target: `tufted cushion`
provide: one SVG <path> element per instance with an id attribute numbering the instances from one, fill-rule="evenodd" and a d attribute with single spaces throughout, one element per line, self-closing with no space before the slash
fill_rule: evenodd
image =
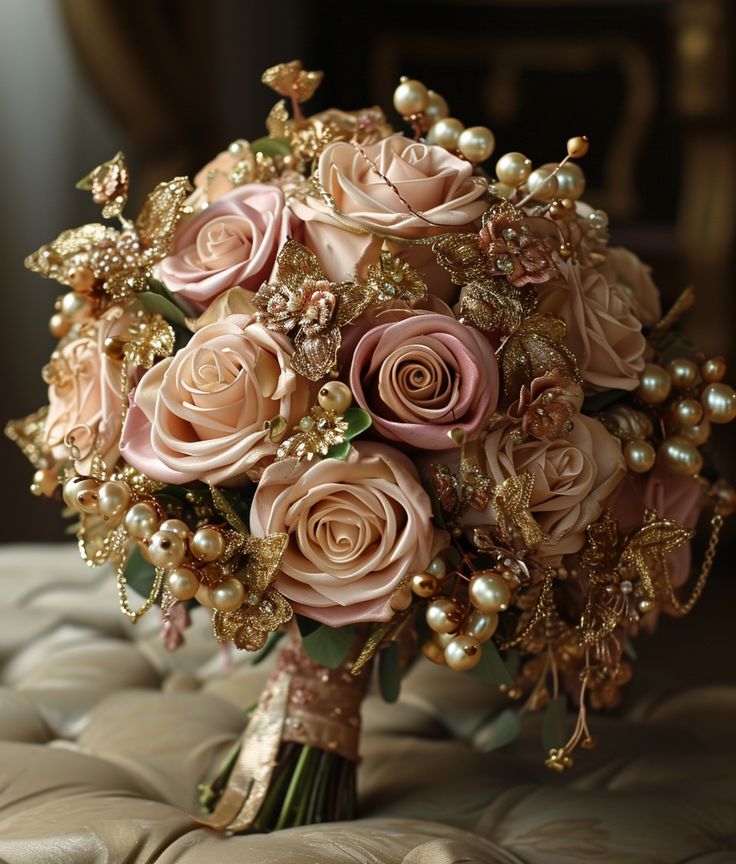
<path id="1" fill-rule="evenodd" d="M 640 639 L 638 674 L 620 714 L 592 720 L 601 746 L 578 757 L 574 769 L 559 777 L 543 767 L 538 718 L 530 718 L 519 741 L 493 753 L 476 753 L 468 741 L 502 704 L 496 691 L 474 679 L 420 661 L 405 679 L 400 704 L 388 707 L 372 694 L 365 705 L 360 790 L 362 818 L 355 822 L 294 829 L 273 834 L 223 838 L 190 822 L 189 814 L 196 811 L 196 786 L 243 727 L 243 707 L 254 702 L 270 669 L 250 666 L 245 655 L 226 665 L 213 642 L 204 610 L 196 613 L 183 650 L 169 655 L 160 644 L 156 612 L 133 627 L 119 614 L 111 572 L 86 570 L 73 547 L 5 547 L 0 557 L 0 861 L 10 864 L 302 864 L 461 864 L 566 864 L 577 861 L 721 864 L 736 861 L 736 689 L 734 685 L 733 584 L 716 586 L 689 622 L 664 622 L 657 640 Z"/>

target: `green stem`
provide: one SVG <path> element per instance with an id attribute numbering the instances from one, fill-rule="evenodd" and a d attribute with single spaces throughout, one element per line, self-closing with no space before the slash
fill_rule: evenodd
<path id="1" fill-rule="evenodd" d="M 274 830 L 280 830 L 287 827 L 290 812 L 293 806 L 302 781 L 302 777 L 307 763 L 309 752 L 313 749 L 306 744 L 302 749 L 298 759 L 285 797 L 283 806 Z"/>

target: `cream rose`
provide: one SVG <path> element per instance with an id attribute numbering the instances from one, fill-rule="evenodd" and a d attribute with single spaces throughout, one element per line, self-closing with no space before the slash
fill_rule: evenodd
<path id="1" fill-rule="evenodd" d="M 152 367 L 143 377 L 131 397 L 131 406 L 123 429 L 121 452 L 127 462 L 151 477 L 169 483 L 185 483 L 199 480 L 210 483 L 234 485 L 258 477 L 264 461 L 275 453 L 275 446 L 264 429 L 264 423 L 281 414 L 291 426 L 307 411 L 310 387 L 291 370 L 292 343 L 284 335 L 272 332 L 249 317 L 235 315 L 222 322 L 206 325 L 196 333 L 186 347 Z"/>
<path id="2" fill-rule="evenodd" d="M 445 449 L 448 444 L 448 432 L 459 427 L 469 434 L 476 434 L 494 410 L 498 399 L 498 369 L 491 344 L 480 331 L 460 324 L 454 317 L 429 313 L 416 315 L 374 327 L 365 334 L 355 349 L 350 370 L 350 385 L 357 403 L 371 414 L 374 429 L 384 438 L 424 449 Z"/>
<path id="3" fill-rule="evenodd" d="M 319 197 L 312 196 L 290 202 L 290 207 L 305 224 L 305 243 L 317 255 L 328 278 L 338 282 L 356 274 L 363 275 L 366 266 L 378 260 L 383 234 L 412 239 L 452 231 L 472 231 L 486 208 L 486 182 L 473 175 L 472 166 L 440 147 L 413 141 L 401 135 L 394 135 L 359 150 L 350 143 L 337 142 L 325 148 L 319 160 L 318 171 L 319 180 L 337 208 L 339 215 Z M 436 262 L 429 246 L 397 247 L 393 250 L 424 274 L 431 291 L 447 299 L 453 294 L 449 277 Z"/>
<path id="4" fill-rule="evenodd" d="M 128 311 L 116 305 L 95 322 L 85 326 L 85 335 L 66 344 L 46 367 L 44 374 L 49 386 L 48 394 L 49 406 L 45 427 L 45 441 L 55 459 L 62 460 L 69 458 L 71 450 L 64 442 L 69 435 L 81 457 L 75 464 L 81 474 L 88 473 L 93 455 L 99 452 L 108 467 L 114 465 L 119 455 L 118 447 L 122 422 L 123 402 L 121 391 L 122 361 L 109 356 L 103 349 L 107 338 L 126 340 L 132 318 Z"/>
<path id="5" fill-rule="evenodd" d="M 296 220 L 284 207 L 284 196 L 279 188 L 266 184 L 246 184 L 235 189 L 180 226 L 173 241 L 172 253 L 158 264 L 158 276 L 172 293 L 180 295 L 201 310 L 224 291 L 236 285 L 254 291 L 270 276 L 278 252 L 286 238 L 297 229 Z"/>
<path id="6" fill-rule="evenodd" d="M 641 323 L 632 313 L 630 304 L 620 288 L 608 282 L 601 273 L 594 269 L 582 268 L 578 265 L 562 262 L 559 269 L 569 288 L 569 297 L 557 314 L 567 325 L 567 344 L 576 357 L 586 392 L 610 389 L 634 390 L 638 385 L 640 372 L 644 369 L 646 341 L 641 331 Z"/>
<path id="7" fill-rule="evenodd" d="M 633 253 L 623 247 L 609 247 L 606 251 L 606 259 L 598 269 L 609 283 L 615 283 L 622 288 L 632 308 L 632 312 L 644 326 L 651 327 L 659 321 L 662 315 L 661 310 L 660 293 L 651 276 L 651 268 L 645 264 Z"/>
<path id="8" fill-rule="evenodd" d="M 327 459 L 297 467 L 293 459 L 275 463 L 266 468 L 256 490 L 251 510 L 250 532 L 261 538 L 272 532 L 287 532 L 290 538 L 274 585 L 290 600 L 296 611 L 334 627 L 362 621 L 387 620 L 392 613 L 388 599 L 410 573 L 422 571 L 429 563 L 433 542 L 430 499 L 420 484 L 415 468 L 406 456 L 385 445 L 369 442 L 357 443 L 347 460 Z"/>
<path id="9" fill-rule="evenodd" d="M 586 527 L 600 516 L 606 501 L 626 475 L 626 466 L 619 441 L 598 421 L 583 415 L 576 415 L 572 430 L 563 438 L 552 440 L 529 439 L 521 444 L 515 444 L 510 433 L 516 426 L 506 422 L 488 434 L 484 445 L 489 475 L 499 484 L 509 477 L 528 472 L 534 479 L 530 511 L 549 539 L 538 547 L 537 557 L 554 559 L 579 551 L 584 544 Z"/>

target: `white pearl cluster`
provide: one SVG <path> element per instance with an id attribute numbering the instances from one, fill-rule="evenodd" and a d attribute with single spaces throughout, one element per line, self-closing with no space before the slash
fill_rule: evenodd
<path id="1" fill-rule="evenodd" d="M 393 97 L 394 106 L 399 113 L 426 135 L 428 143 L 442 147 L 461 156 L 474 164 L 483 162 L 491 156 L 495 147 L 495 138 L 491 130 L 483 126 L 474 126 L 466 128 L 460 120 L 449 116 L 449 108 L 445 99 L 439 94 L 427 89 L 423 82 L 402 77 Z"/>
<path id="2" fill-rule="evenodd" d="M 128 536 L 137 543 L 143 557 L 156 568 L 164 571 L 168 589 L 177 600 L 195 599 L 202 605 L 224 612 L 236 611 L 245 600 L 245 586 L 235 577 L 226 578 L 212 588 L 199 581 L 198 566 L 216 562 L 225 551 L 225 539 L 218 527 L 206 525 L 193 530 L 181 519 L 167 518 L 158 503 L 152 499 L 133 501 L 133 494 L 128 484 L 121 480 L 109 480 L 101 483 L 93 478 L 76 475 L 66 480 L 63 487 L 63 498 L 68 507 L 76 512 L 101 516 L 112 529 L 122 523 Z"/>
<path id="3" fill-rule="evenodd" d="M 584 136 L 575 136 L 567 141 L 567 157 L 560 163 L 547 163 L 533 169 L 532 162 L 522 153 L 514 151 L 502 155 L 497 162 L 495 168 L 497 181 L 490 185 L 490 191 L 497 196 L 508 199 L 513 198 L 518 191 L 522 197 L 529 197 L 541 203 L 551 202 L 556 199 L 575 201 L 581 197 L 585 188 L 585 177 L 579 166 L 568 160 L 584 156 L 588 149 L 588 139 Z"/>

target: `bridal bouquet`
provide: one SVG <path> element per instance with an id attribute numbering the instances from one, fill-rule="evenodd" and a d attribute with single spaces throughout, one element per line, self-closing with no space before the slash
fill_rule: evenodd
<path id="1" fill-rule="evenodd" d="M 724 383 L 725 363 L 681 338 L 675 326 L 694 298 L 688 289 L 664 313 L 648 267 L 628 250 L 609 246 L 606 213 L 583 204 L 585 137 L 570 138 L 564 159 L 536 167 L 520 152 L 508 152 L 486 171 L 495 144 L 492 131 L 451 118 L 445 100 L 418 81 L 402 79 L 393 97 L 407 130 L 395 133 L 381 110 L 302 112 L 322 77 L 294 62 L 269 68 L 262 79 L 282 97 L 269 114 L 265 138 L 236 141 L 196 175 L 159 184 L 134 220 L 125 215 L 129 173 L 120 153 L 80 181 L 109 221 L 66 231 L 27 259 L 27 267 L 66 286 L 49 324 L 58 344 L 44 370 L 49 406 L 6 429 L 36 467 L 32 490 L 62 500 L 76 520 L 81 557 L 91 566 L 113 565 L 123 612 L 133 621 L 158 604 L 168 647 L 180 644 L 193 607 L 210 609 L 214 639 L 262 656 L 282 638 L 275 671 L 240 741 L 201 793 L 209 824 L 225 830 L 269 829 L 354 815 L 360 705 L 373 664 L 385 699 L 396 700 L 403 672 L 419 657 L 494 681 L 511 700 L 483 740 L 488 748 L 513 738 L 526 711 L 543 709 L 546 762 L 557 772 L 570 767 L 575 746 L 593 747 L 586 710 L 615 706 L 631 674 L 632 638 L 662 613 L 684 615 L 696 602 L 708 577 L 724 517 L 734 509 L 734 491 L 714 473 L 707 446 L 712 423 L 728 423 L 736 414 L 736 392 Z M 706 538 L 703 563 L 691 563 L 691 539 L 699 523 Z M 578 711 L 574 729 L 565 729 L 568 695 Z"/>

